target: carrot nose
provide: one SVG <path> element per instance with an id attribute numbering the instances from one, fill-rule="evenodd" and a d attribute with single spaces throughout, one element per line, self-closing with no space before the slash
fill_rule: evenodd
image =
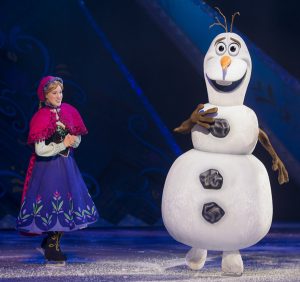
<path id="1" fill-rule="evenodd" d="M 221 65 L 223 70 L 227 69 L 231 63 L 231 58 L 227 55 L 226 55 L 222 57 L 220 61 Z"/>

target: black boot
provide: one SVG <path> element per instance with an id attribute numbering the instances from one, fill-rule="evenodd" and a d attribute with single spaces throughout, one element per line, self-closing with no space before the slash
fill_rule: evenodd
<path id="1" fill-rule="evenodd" d="M 61 237 L 62 239 L 63 232 L 58 232 L 58 238 L 59 246 L 60 248 Z M 60 249 L 65 261 L 67 260 L 67 259 L 66 255 L 62 252 L 61 247 Z"/>
<path id="2" fill-rule="evenodd" d="M 49 261 L 62 262 L 66 261 L 66 256 L 61 252 L 60 245 L 61 232 L 49 232 L 45 246 L 45 258 Z"/>

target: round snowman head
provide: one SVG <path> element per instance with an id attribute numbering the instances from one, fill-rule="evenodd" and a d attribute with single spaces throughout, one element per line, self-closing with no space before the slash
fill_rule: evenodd
<path id="1" fill-rule="evenodd" d="M 209 103 L 221 106 L 231 106 L 242 105 L 250 79 L 252 66 L 251 59 L 248 49 L 243 39 L 235 33 L 227 32 L 226 33 L 222 33 L 215 37 L 208 50 L 204 59 L 204 71 L 205 79 L 208 95 Z"/>

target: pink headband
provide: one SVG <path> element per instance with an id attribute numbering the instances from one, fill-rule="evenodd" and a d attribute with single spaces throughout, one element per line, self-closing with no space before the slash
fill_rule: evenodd
<path id="1" fill-rule="evenodd" d="M 50 84 L 53 82 L 57 81 L 63 84 L 63 80 L 61 78 L 52 76 L 47 76 L 43 78 L 42 78 L 38 87 L 37 92 L 38 97 L 40 101 L 44 102 L 45 100 L 45 92 Z"/>

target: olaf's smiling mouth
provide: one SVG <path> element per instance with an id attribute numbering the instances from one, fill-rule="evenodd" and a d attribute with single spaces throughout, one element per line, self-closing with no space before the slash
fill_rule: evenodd
<path id="1" fill-rule="evenodd" d="M 242 78 L 236 81 L 215 80 L 211 80 L 206 73 L 206 76 L 211 86 L 216 90 L 220 92 L 231 92 L 235 90 L 236 88 L 240 86 L 243 81 L 245 77 L 247 72 L 246 72 Z"/>

